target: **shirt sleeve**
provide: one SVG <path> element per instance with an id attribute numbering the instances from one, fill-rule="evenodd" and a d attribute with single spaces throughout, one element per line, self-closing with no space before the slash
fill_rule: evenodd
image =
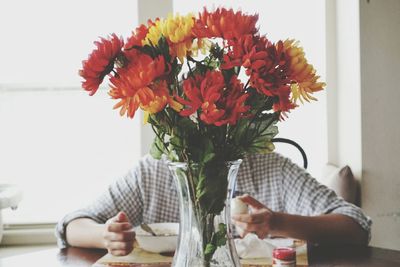
<path id="1" fill-rule="evenodd" d="M 91 204 L 85 208 L 67 214 L 64 218 L 60 220 L 56 226 L 55 232 L 57 239 L 57 243 L 60 248 L 63 248 L 68 246 L 66 239 L 66 226 L 72 221 L 79 218 L 89 218 L 99 223 L 105 223 L 110 218 L 116 215 L 120 211 L 124 211 L 133 225 L 139 224 L 142 219 L 142 211 L 143 203 L 141 191 L 140 180 L 141 178 L 137 167 L 133 169 L 126 175 L 117 180 L 109 186 L 107 190 L 97 199 Z"/>
<path id="2" fill-rule="evenodd" d="M 302 168 L 293 163 L 289 159 L 285 159 L 282 165 L 282 201 L 286 213 L 313 216 L 324 214 L 333 213 L 346 215 L 355 221 L 367 232 L 370 240 L 371 228 L 372 222 L 370 218 L 365 215 L 359 207 L 347 202 L 342 198 L 337 196 L 335 192 L 324 185 L 320 184 L 317 180 L 312 177 Z"/>

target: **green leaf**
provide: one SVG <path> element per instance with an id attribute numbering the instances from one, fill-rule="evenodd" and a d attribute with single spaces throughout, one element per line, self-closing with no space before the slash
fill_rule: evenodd
<path id="1" fill-rule="evenodd" d="M 178 120 L 176 129 L 174 128 L 175 132 L 177 130 L 182 131 L 182 130 L 188 133 L 192 132 L 197 130 L 197 126 L 196 125 L 192 120 L 187 117 L 180 117 L 179 122 Z"/>
<path id="2" fill-rule="evenodd" d="M 227 229 L 225 224 L 221 223 L 218 225 L 218 229 L 219 229 L 215 234 L 215 243 L 217 247 L 225 245 L 227 240 L 226 233 Z"/>
<path id="3" fill-rule="evenodd" d="M 228 85 L 231 79 L 233 77 L 231 76 L 238 75 L 239 70 L 235 68 L 231 68 L 233 69 L 223 70 L 222 69 L 222 73 L 224 77 L 224 78 L 225 81 Z"/>
<path id="4" fill-rule="evenodd" d="M 214 146 L 212 142 L 207 136 L 200 134 L 200 132 L 196 129 L 193 130 L 188 133 L 187 144 L 187 151 L 189 152 L 191 160 L 198 163 L 205 164 L 214 158 Z"/>
<path id="5" fill-rule="evenodd" d="M 167 41 L 165 37 L 163 36 L 162 35 L 158 42 L 157 48 L 159 49 L 161 55 L 163 55 L 167 62 L 169 62 L 171 61 L 171 57 L 169 51 L 169 46 Z"/>
<path id="6" fill-rule="evenodd" d="M 172 71 L 171 74 L 173 76 L 179 76 L 177 75 L 181 72 L 182 68 L 182 64 L 179 64 L 177 59 L 175 59 L 171 66 Z"/>
<path id="7" fill-rule="evenodd" d="M 210 161 L 214 158 L 215 154 L 216 153 L 212 153 L 213 152 L 209 153 L 206 153 L 204 157 L 204 163 L 206 163 Z"/>
<path id="8" fill-rule="evenodd" d="M 167 121 L 165 114 L 158 112 L 160 113 L 152 114 L 148 117 L 148 123 L 149 123 L 155 127 L 156 127 L 158 133 L 169 134 L 170 130 L 170 127 Z"/>
<path id="9" fill-rule="evenodd" d="M 196 189 L 196 199 L 199 200 L 205 195 L 207 190 L 206 189 L 206 178 L 203 172 L 201 170 L 200 173 L 198 175 L 198 179 Z"/>
<path id="10" fill-rule="evenodd" d="M 216 246 L 210 243 L 209 242 L 206 246 L 205 251 L 204 249 L 205 259 L 208 261 L 210 261 L 213 255 L 217 248 Z"/>
<path id="11" fill-rule="evenodd" d="M 177 136 L 172 136 L 169 140 L 170 145 L 176 149 L 181 149 L 183 145 L 183 139 Z"/>
<path id="12" fill-rule="evenodd" d="M 153 158 L 157 159 L 161 159 L 161 157 L 164 152 L 164 145 L 160 139 L 157 136 L 155 137 L 150 150 L 150 154 Z"/>
<path id="13" fill-rule="evenodd" d="M 179 157 L 176 150 L 171 149 L 168 154 L 168 156 L 167 154 L 169 160 L 173 162 L 177 162 L 180 161 Z"/>
<path id="14" fill-rule="evenodd" d="M 234 129 L 232 129 L 233 133 L 234 133 L 232 137 L 233 141 L 237 143 L 238 144 L 240 143 L 248 126 L 250 122 L 250 119 L 246 118 L 247 119 L 240 119 L 234 127 Z"/>
<path id="15" fill-rule="evenodd" d="M 274 150 L 274 146 L 271 141 L 278 133 L 278 129 L 276 125 L 278 118 L 278 113 L 261 113 L 255 115 L 255 117 L 246 119 L 239 121 L 236 127 L 234 134 L 232 138 L 237 147 L 239 151 L 242 150 L 248 153 L 269 153 Z"/>
<path id="16" fill-rule="evenodd" d="M 200 172 L 199 179 L 196 189 L 196 196 L 203 210 L 207 211 L 208 214 L 219 214 L 223 210 L 226 196 L 227 192 L 227 186 L 228 182 L 227 177 L 228 173 L 228 169 L 224 161 L 215 157 L 211 161 L 207 162 L 201 170 Z"/>
<path id="17" fill-rule="evenodd" d="M 214 146 L 212 142 L 209 138 L 205 138 L 202 140 L 203 145 L 203 149 L 204 149 L 202 153 L 201 154 L 201 158 L 203 163 L 205 164 L 214 158 L 215 155 L 213 151 L 214 151 Z"/>
<path id="18" fill-rule="evenodd" d="M 218 226 L 218 231 L 213 233 L 210 243 L 207 244 L 204 252 L 206 260 L 211 260 L 213 255 L 218 247 L 226 245 L 227 240 L 226 233 L 226 225 L 222 223 L 221 222 Z"/>
<path id="19" fill-rule="evenodd" d="M 254 139 L 250 145 L 249 148 L 248 152 L 253 153 L 263 153 L 263 154 L 272 152 L 273 151 L 275 147 L 273 143 L 271 141 L 273 137 L 277 135 L 278 131 L 278 127 L 275 125 L 265 125 L 263 124 L 259 127 L 265 127 L 264 130 L 263 130 L 258 133 L 256 133 L 256 135 Z"/>
<path id="20" fill-rule="evenodd" d="M 247 149 L 248 153 L 254 153 L 265 154 L 270 153 L 274 151 L 275 147 L 273 143 L 269 141 L 265 141 L 265 142 L 260 141 L 259 143 L 254 143 Z"/>
<path id="21" fill-rule="evenodd" d="M 216 43 L 213 43 L 210 49 L 210 54 L 212 57 L 217 59 L 222 60 L 224 52 L 222 48 Z"/>

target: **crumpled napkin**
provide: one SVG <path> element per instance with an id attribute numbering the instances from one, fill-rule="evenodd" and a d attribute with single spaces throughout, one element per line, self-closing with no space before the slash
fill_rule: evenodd
<path id="1" fill-rule="evenodd" d="M 272 256 L 273 249 L 277 247 L 287 247 L 287 246 L 291 247 L 294 243 L 294 239 L 278 238 L 274 238 L 272 239 L 268 238 L 263 240 L 258 238 L 256 234 L 248 233 L 244 238 L 240 239 L 235 239 L 236 249 L 240 258 L 244 259 L 255 258 L 271 258 Z"/>

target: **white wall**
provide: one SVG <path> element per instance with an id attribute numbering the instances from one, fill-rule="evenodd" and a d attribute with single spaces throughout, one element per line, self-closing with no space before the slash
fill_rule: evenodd
<path id="1" fill-rule="evenodd" d="M 327 12 L 327 63 L 328 145 L 328 158 L 330 162 L 339 165 L 349 164 L 356 176 L 361 182 L 361 205 L 366 214 L 370 216 L 373 221 L 371 246 L 375 246 L 400 250 L 400 170 L 397 165 L 400 158 L 400 130 L 399 121 L 400 110 L 398 102 L 400 98 L 400 90 L 397 79 L 400 68 L 400 1 L 396 0 L 381 1 L 377 0 L 326 0 Z"/>
<path id="2" fill-rule="evenodd" d="M 358 0 L 339 0 L 335 1 L 327 0 L 327 67 L 328 140 L 328 161 L 333 164 L 339 166 L 349 165 L 357 179 L 361 179 L 362 168 L 361 155 L 361 130 L 360 65 L 359 15 L 359 5 Z"/>
<path id="3" fill-rule="evenodd" d="M 361 80 L 362 120 L 362 159 L 363 167 L 362 190 L 362 205 L 365 210 L 372 218 L 374 222 L 372 234 L 372 245 L 400 250 L 400 169 L 399 165 L 400 155 L 400 90 L 399 81 L 400 59 L 400 1 L 396 0 L 379 1 L 375 0 L 360 0 L 360 26 L 361 48 Z"/>

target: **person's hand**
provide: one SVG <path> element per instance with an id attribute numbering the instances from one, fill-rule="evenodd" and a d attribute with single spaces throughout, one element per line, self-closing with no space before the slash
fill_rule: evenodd
<path id="1" fill-rule="evenodd" d="M 133 245 L 135 236 L 135 232 L 133 231 L 131 223 L 128 220 L 127 215 L 123 212 L 119 212 L 116 216 L 111 218 L 106 222 L 105 226 L 105 230 L 103 234 L 105 246 L 110 254 L 117 256 L 123 256 L 129 254 L 133 249 Z"/>
<path id="2" fill-rule="evenodd" d="M 242 214 L 232 215 L 233 222 L 237 227 L 241 228 L 241 231 L 238 231 L 241 237 L 243 237 L 249 233 L 253 233 L 257 235 L 261 239 L 267 237 L 273 227 L 273 221 L 274 213 L 269 209 L 255 199 L 248 195 L 243 195 L 238 198 L 248 205 L 250 209 L 250 214 Z"/>

